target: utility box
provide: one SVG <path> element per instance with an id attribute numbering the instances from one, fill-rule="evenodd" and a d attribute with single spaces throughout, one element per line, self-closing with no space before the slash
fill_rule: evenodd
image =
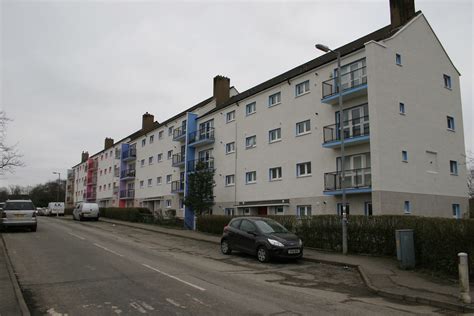
<path id="1" fill-rule="evenodd" d="M 411 229 L 403 229 L 401 230 L 396 230 L 396 237 L 397 259 L 399 262 L 399 267 L 402 269 L 411 269 L 415 268 L 415 258 L 414 235 L 414 231 Z"/>

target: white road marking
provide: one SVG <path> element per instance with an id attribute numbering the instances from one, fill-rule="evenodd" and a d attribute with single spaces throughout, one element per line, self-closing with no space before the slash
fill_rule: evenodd
<path id="1" fill-rule="evenodd" d="M 81 236 L 77 235 L 73 233 L 68 232 L 69 235 L 70 233 L 70 235 L 82 240 L 85 240 L 85 238 Z"/>
<path id="2" fill-rule="evenodd" d="M 136 302 L 132 301 L 132 303 L 128 304 L 131 306 L 140 312 L 140 313 L 145 314 L 147 313 L 145 309 L 139 304 Z"/>
<path id="3" fill-rule="evenodd" d="M 94 243 L 94 245 L 104 250 L 114 254 L 121 257 L 125 257 L 123 255 L 107 248 L 103 246 L 96 243 Z"/>
<path id="4" fill-rule="evenodd" d="M 166 298 L 166 301 L 171 304 L 177 307 L 185 309 L 186 307 L 181 305 L 173 300 L 169 298 Z"/>
<path id="5" fill-rule="evenodd" d="M 187 285 L 195 288 L 201 291 L 205 291 L 206 289 L 203 288 L 189 282 L 183 280 L 177 277 L 164 272 L 150 266 L 146 264 L 141 264 L 144 266 L 154 271 L 169 277 L 170 278 L 174 279 Z"/>
<path id="6" fill-rule="evenodd" d="M 145 302 L 142 301 L 141 304 L 143 307 L 151 311 L 155 310 L 153 309 L 155 308 Z"/>

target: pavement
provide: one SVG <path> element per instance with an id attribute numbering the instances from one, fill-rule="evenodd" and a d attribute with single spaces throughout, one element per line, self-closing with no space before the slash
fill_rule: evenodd
<path id="1" fill-rule="evenodd" d="M 356 267 L 367 287 L 373 292 L 383 297 L 442 308 L 456 311 L 474 313 L 474 303 L 466 304 L 462 303 L 459 298 L 459 286 L 456 280 L 448 280 L 434 277 L 416 271 L 399 269 L 397 261 L 393 258 L 356 255 L 346 255 L 330 252 L 326 252 L 314 249 L 305 248 L 303 260 Z M 155 225 L 127 222 L 116 220 L 101 218 L 102 221 L 146 230 L 216 244 L 220 244 L 220 237 L 200 232 L 162 227 Z M 471 298 L 474 302 L 474 284 L 471 279 L 470 294 Z"/>

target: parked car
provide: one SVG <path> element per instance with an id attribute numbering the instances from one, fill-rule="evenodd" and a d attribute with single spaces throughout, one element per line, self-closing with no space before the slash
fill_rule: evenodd
<path id="1" fill-rule="evenodd" d="M 3 210 L 5 203 L 6 202 L 0 202 L 0 211 Z"/>
<path id="2" fill-rule="evenodd" d="M 76 206 L 73 211 L 73 219 L 82 221 L 85 219 L 92 219 L 96 221 L 98 221 L 100 216 L 99 211 L 99 207 L 97 203 L 85 203 L 81 202 L 76 205 Z"/>
<path id="3" fill-rule="evenodd" d="M 289 231 L 283 226 L 277 222 L 269 218 L 251 217 L 239 217 L 231 220 L 224 230 L 221 240 L 221 251 L 225 254 L 230 254 L 234 250 L 244 252 L 252 255 L 256 255 L 259 262 L 267 262 L 273 257 L 298 259 L 303 256 L 303 242 L 299 237 Z"/>
<path id="4" fill-rule="evenodd" d="M 2 229 L 10 227 L 28 227 L 31 231 L 35 232 L 37 229 L 37 223 L 36 210 L 31 200 L 7 200 L 2 211 L 0 211 L 0 225 Z"/>
<path id="5" fill-rule="evenodd" d="M 48 206 L 46 211 L 46 215 L 51 216 L 64 216 L 64 213 L 65 209 L 64 202 L 51 202 L 47 204 L 49 205 Z"/>

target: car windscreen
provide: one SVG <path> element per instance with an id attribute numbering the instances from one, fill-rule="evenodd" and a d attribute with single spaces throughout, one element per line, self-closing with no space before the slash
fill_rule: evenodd
<path id="1" fill-rule="evenodd" d="M 261 232 L 265 234 L 278 233 L 287 233 L 288 231 L 286 228 L 277 222 L 272 220 L 255 220 L 254 222 Z"/>
<path id="2" fill-rule="evenodd" d="M 26 202 L 6 202 L 4 209 L 6 211 L 25 210 L 35 210 L 35 208 L 32 202 L 24 201 Z"/>

